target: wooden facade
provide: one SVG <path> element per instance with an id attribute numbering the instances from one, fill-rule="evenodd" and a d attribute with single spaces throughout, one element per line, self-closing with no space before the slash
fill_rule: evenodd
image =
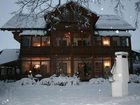
<path id="1" fill-rule="evenodd" d="M 48 44 L 44 45 L 45 44 L 39 45 L 43 42 L 41 41 L 40 41 L 34 46 L 33 38 L 36 38 L 41 39 L 45 37 L 51 40 L 50 36 L 22 36 L 21 49 L 21 57 L 21 61 L 23 72 L 25 72 L 24 70 L 36 72 L 34 70 L 35 68 L 37 73 L 40 73 L 44 71 L 48 76 L 53 75 L 54 73 L 58 74 L 63 73 L 66 75 L 70 75 L 70 76 L 78 72 L 80 72 L 82 76 L 82 78 L 100 77 L 105 76 L 105 70 L 108 65 L 110 69 L 111 68 L 114 62 L 114 57 L 115 59 L 114 53 L 118 51 L 124 51 L 131 53 L 130 37 L 110 37 L 105 36 L 105 37 L 96 36 L 96 38 L 93 38 L 92 43 L 96 42 L 96 44 L 91 45 L 91 40 L 89 40 L 88 44 L 84 44 L 86 43 L 85 39 L 81 40 L 81 38 L 74 43 L 79 43 L 79 45 L 69 45 L 68 42 L 70 40 L 69 39 L 58 41 L 60 40 L 58 40 L 54 46 L 52 46 L 50 40 L 49 42 L 49 46 Z M 120 39 L 118 43 L 121 43 L 122 38 L 129 41 L 127 42 L 129 43 L 117 45 L 112 42 L 114 38 Z M 25 40 L 24 42 L 24 37 L 29 37 L 30 40 L 32 40 L 30 46 L 24 46 Z M 95 39 L 99 37 L 101 38 L 100 43 L 98 40 L 98 45 Z M 104 38 L 110 42 L 104 42 Z M 84 43 L 83 42 L 81 46 L 81 41 L 85 42 Z M 86 73 L 85 77 L 84 77 L 84 73 Z M 55 39 L 58 39 L 58 38 L 55 37 Z M 69 42 L 69 43 L 73 43 L 74 42 Z M 54 40 L 53 38 L 52 41 Z M 71 39 L 74 40 L 76 39 Z M 110 43 L 109 45 L 107 44 Z M 40 70 L 42 69 L 43 71 Z"/>
<path id="2" fill-rule="evenodd" d="M 60 7 L 59 10 L 57 9 L 49 13 L 45 16 L 45 20 L 47 21 L 45 29 L 28 29 L 29 33 L 25 35 L 23 32 L 27 29 L 20 29 L 20 32 L 17 28 L 13 33 L 16 40 L 20 42 L 20 66 L 23 75 L 25 75 L 32 71 L 33 75 L 40 74 L 45 77 L 50 76 L 54 74 L 61 74 L 71 76 L 75 74 L 79 76 L 81 80 L 88 80 L 94 77 L 107 77 L 107 70 L 110 70 L 114 63 L 115 57 L 114 53 L 118 51 L 124 51 L 129 53 L 130 69 L 132 71 L 131 56 L 131 37 L 128 35 L 112 35 L 108 34 L 104 36 L 99 34 L 97 29 L 95 25 L 99 18 L 96 14 L 88 10 L 83 7 L 76 4 L 76 3 L 71 2 L 67 4 Z M 35 31 L 43 31 L 47 33 L 45 35 L 37 34 L 30 34 Z M 119 30 L 115 29 L 115 30 L 109 29 L 112 31 Z M 110 31 L 105 29 L 102 31 Z M 120 31 L 128 31 L 124 29 Z"/>

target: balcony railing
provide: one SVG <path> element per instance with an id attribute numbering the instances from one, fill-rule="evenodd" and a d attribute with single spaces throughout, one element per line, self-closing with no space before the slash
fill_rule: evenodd
<path id="1" fill-rule="evenodd" d="M 27 48 L 25 47 L 21 48 L 21 55 L 26 56 L 26 55 L 31 56 L 29 55 L 34 56 L 38 56 L 36 55 L 42 56 L 46 55 L 46 56 L 48 55 L 49 56 L 53 55 L 51 56 L 56 55 L 76 55 L 74 56 L 79 55 L 90 55 L 92 56 L 94 54 L 111 54 L 117 51 L 128 51 L 132 50 L 128 47 L 111 47 L 99 46 L 101 47 L 93 46 L 74 46 L 58 47 L 60 46 L 56 47 L 49 46 L 47 47 L 33 47 Z"/>

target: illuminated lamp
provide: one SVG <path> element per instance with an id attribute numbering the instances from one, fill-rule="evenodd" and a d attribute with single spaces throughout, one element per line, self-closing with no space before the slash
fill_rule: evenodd
<path id="1" fill-rule="evenodd" d="M 30 73 L 32 73 L 31 69 L 29 72 Z"/>

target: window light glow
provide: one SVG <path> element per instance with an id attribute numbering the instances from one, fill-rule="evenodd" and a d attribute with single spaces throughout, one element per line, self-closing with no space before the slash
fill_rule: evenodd
<path id="1" fill-rule="evenodd" d="M 111 62 L 109 61 L 104 61 L 104 67 L 111 67 Z"/>
<path id="2" fill-rule="evenodd" d="M 37 44 L 38 47 L 40 47 L 40 44 Z"/>
<path id="3" fill-rule="evenodd" d="M 40 65 L 38 64 L 33 67 L 36 69 L 40 68 Z"/>
<path id="4" fill-rule="evenodd" d="M 110 46 L 110 40 L 107 38 L 103 38 L 103 45 L 106 46 Z"/>

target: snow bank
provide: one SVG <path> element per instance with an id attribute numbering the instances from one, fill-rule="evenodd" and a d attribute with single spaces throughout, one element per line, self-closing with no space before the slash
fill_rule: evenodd
<path id="1" fill-rule="evenodd" d="M 129 82 L 132 83 L 140 83 L 140 75 L 138 75 L 132 74 L 134 75 L 131 74 L 129 78 Z"/>
<path id="2" fill-rule="evenodd" d="M 31 85 L 36 84 L 36 83 L 34 79 L 27 78 L 23 78 L 20 80 L 16 81 L 16 84 L 19 85 Z"/>
<path id="3" fill-rule="evenodd" d="M 89 83 L 92 84 L 101 84 L 107 81 L 105 80 L 107 79 L 101 78 L 93 78 L 89 80 Z"/>
<path id="4" fill-rule="evenodd" d="M 110 81 L 108 79 L 100 78 L 93 78 L 89 80 L 89 83 L 92 84 L 103 84 L 105 82 Z M 129 82 L 132 83 L 140 83 L 140 75 L 130 74 L 129 78 Z"/>

